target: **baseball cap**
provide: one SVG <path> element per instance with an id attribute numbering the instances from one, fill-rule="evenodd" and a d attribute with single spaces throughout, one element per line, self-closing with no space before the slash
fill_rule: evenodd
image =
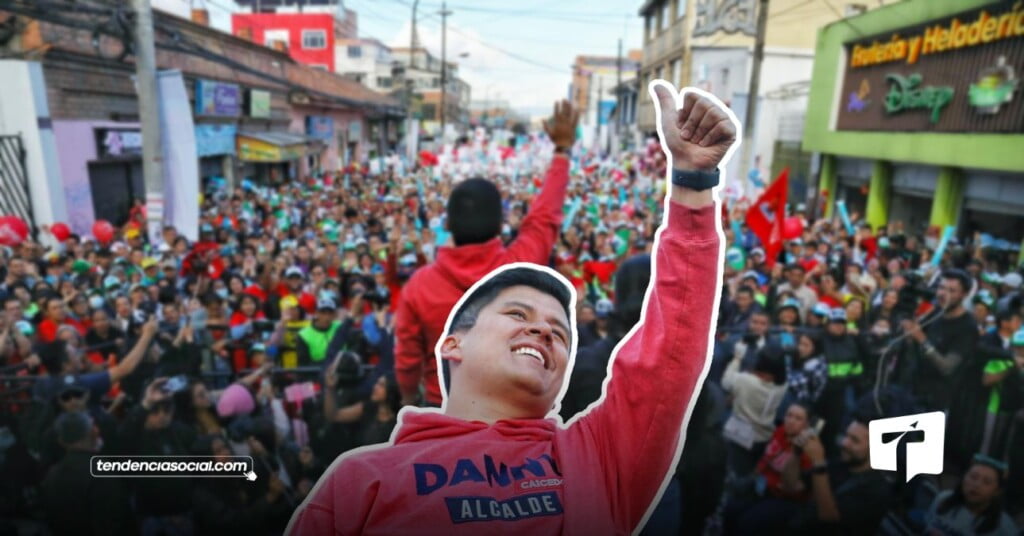
<path id="1" fill-rule="evenodd" d="M 144 269 L 148 269 L 157 266 L 158 262 L 155 258 L 151 257 L 144 257 L 140 263 L 141 267 Z"/>
<path id="2" fill-rule="evenodd" d="M 1015 347 L 1024 347 L 1024 327 L 1014 333 L 1011 339 L 1011 345 Z"/>
<path id="3" fill-rule="evenodd" d="M 822 317 L 826 317 L 830 316 L 830 308 L 824 302 L 819 302 L 814 305 L 811 311 L 812 314 Z"/>
<path id="4" fill-rule="evenodd" d="M 791 308 L 795 309 L 799 312 L 801 305 L 799 301 L 794 298 L 786 298 L 779 306 L 779 311 L 785 308 Z"/>
<path id="5" fill-rule="evenodd" d="M 282 298 L 279 303 L 279 307 L 282 309 L 298 307 L 299 303 L 297 298 L 293 295 L 289 295 Z"/>
<path id="6" fill-rule="evenodd" d="M 1024 278 L 1018 272 L 1012 272 L 1004 276 L 1002 283 L 1007 286 L 1013 289 L 1019 289 L 1024 282 Z"/>
<path id="7" fill-rule="evenodd" d="M 758 256 L 765 257 L 765 250 L 762 248 L 758 247 L 751 249 L 750 255 L 753 256 Z"/>
<path id="8" fill-rule="evenodd" d="M 254 343 L 250 348 L 250 352 L 266 352 L 266 348 L 264 344 L 262 343 Z"/>
<path id="9" fill-rule="evenodd" d="M 607 318 L 615 308 L 611 300 L 607 299 L 600 299 L 595 305 L 595 311 L 596 315 L 600 318 Z"/>
<path id="10" fill-rule="evenodd" d="M 103 283 L 104 288 L 108 290 L 112 288 L 119 287 L 121 283 L 119 279 L 116 276 L 110 275 L 104 278 Z"/>
<path id="11" fill-rule="evenodd" d="M 124 235 L 126 239 L 131 239 L 139 237 L 140 233 L 138 229 L 136 228 L 129 228 L 129 229 L 125 231 Z"/>
<path id="12" fill-rule="evenodd" d="M 285 272 L 285 278 L 298 277 L 303 278 L 306 276 L 300 267 L 296 266 L 292 266 L 287 268 Z"/>
<path id="13" fill-rule="evenodd" d="M 337 308 L 335 301 L 332 299 L 327 297 L 323 297 L 317 300 L 316 306 L 317 310 L 326 310 L 335 311 Z"/>
<path id="14" fill-rule="evenodd" d="M 846 314 L 844 309 L 840 308 L 835 308 L 830 311 L 829 316 L 829 322 L 836 323 L 846 323 L 847 319 Z"/>

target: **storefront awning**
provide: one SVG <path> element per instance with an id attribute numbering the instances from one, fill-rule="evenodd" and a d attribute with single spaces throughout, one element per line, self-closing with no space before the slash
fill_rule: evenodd
<path id="1" fill-rule="evenodd" d="M 237 155 L 240 160 L 251 162 L 284 162 L 301 158 L 313 150 L 313 145 L 321 145 L 322 141 L 305 135 L 285 132 L 240 132 L 237 137 Z"/>

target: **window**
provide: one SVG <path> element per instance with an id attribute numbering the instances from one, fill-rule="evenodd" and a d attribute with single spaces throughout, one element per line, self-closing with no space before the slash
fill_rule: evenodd
<path id="1" fill-rule="evenodd" d="M 327 65 L 323 64 L 309 64 L 310 67 L 321 70 L 327 71 L 328 69 Z"/>
<path id="2" fill-rule="evenodd" d="M 377 86 L 384 88 L 390 88 L 392 85 L 392 81 L 391 77 L 377 77 Z"/>
<path id="3" fill-rule="evenodd" d="M 350 58 L 360 58 L 362 55 L 362 50 L 360 46 L 353 46 L 351 45 L 347 47 L 347 56 Z"/>
<path id="4" fill-rule="evenodd" d="M 645 42 L 649 41 L 653 36 L 652 28 L 653 29 L 652 17 L 649 15 L 645 17 L 645 23 L 644 30 Z"/>
<path id="5" fill-rule="evenodd" d="M 678 86 L 681 82 L 680 81 L 680 76 L 681 60 L 677 59 L 672 62 L 671 73 L 671 78 L 670 82 L 674 85 Z"/>
<path id="6" fill-rule="evenodd" d="M 424 104 L 422 107 L 422 115 L 424 119 L 434 119 L 437 114 L 437 105 L 433 104 Z"/>
<path id="7" fill-rule="evenodd" d="M 282 42 L 286 44 L 289 42 L 289 29 L 272 29 L 264 31 L 264 46 L 273 47 L 274 42 Z"/>
<path id="8" fill-rule="evenodd" d="M 662 12 L 659 21 L 660 25 L 659 27 L 659 31 L 663 31 L 668 28 L 671 20 L 671 0 L 666 0 L 666 1 L 662 8 Z"/>
<path id="9" fill-rule="evenodd" d="M 313 29 L 309 30 L 302 30 L 302 49 L 321 49 L 326 48 L 327 42 L 326 31 L 321 29 Z"/>
<path id="10" fill-rule="evenodd" d="M 676 14 L 677 18 L 681 18 L 685 17 L 686 13 L 686 0 L 678 0 L 677 10 Z"/>

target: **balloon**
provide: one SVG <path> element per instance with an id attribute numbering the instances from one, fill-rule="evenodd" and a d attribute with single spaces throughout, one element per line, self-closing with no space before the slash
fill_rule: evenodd
<path id="1" fill-rule="evenodd" d="M 797 216 L 792 216 L 784 219 L 783 232 L 783 237 L 786 239 L 794 239 L 799 237 L 803 234 L 804 228 L 803 223 L 801 218 Z"/>
<path id="2" fill-rule="evenodd" d="M 26 240 L 29 232 L 28 226 L 23 220 L 16 216 L 9 215 L 0 217 L 0 245 L 14 247 L 19 245 Z"/>
<path id="3" fill-rule="evenodd" d="M 92 234 L 100 243 L 108 243 L 114 238 L 114 228 L 107 220 L 97 220 L 92 227 Z"/>
<path id="4" fill-rule="evenodd" d="M 66 240 L 70 237 L 71 233 L 70 229 L 67 224 L 59 222 L 53 224 L 50 228 L 51 233 L 58 241 L 62 242 Z"/>

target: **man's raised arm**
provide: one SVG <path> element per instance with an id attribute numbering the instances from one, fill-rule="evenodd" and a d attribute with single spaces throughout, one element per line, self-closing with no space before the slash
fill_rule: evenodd
<path id="1" fill-rule="evenodd" d="M 504 262 L 530 262 L 546 265 L 558 235 L 563 216 L 562 210 L 569 177 L 569 160 L 568 156 L 575 139 L 576 126 L 579 114 L 566 100 L 555 104 L 554 114 L 544 125 L 545 131 L 556 147 L 551 163 L 547 171 L 541 191 L 532 202 L 528 213 L 524 218 L 516 238 L 508 247 L 508 256 Z"/>
<path id="2" fill-rule="evenodd" d="M 609 492 L 613 516 L 622 532 L 631 532 L 642 519 L 670 471 L 681 441 L 680 431 L 706 369 L 721 286 L 722 246 L 718 206 L 711 188 L 718 185 L 717 169 L 736 140 L 737 128 L 730 115 L 713 100 L 690 91 L 680 100 L 673 88 L 660 84 L 652 86 L 660 109 L 659 136 L 672 161 L 668 179 L 672 183 L 666 216 L 657 234 L 652 280 L 640 324 L 617 348 L 602 402 L 573 425 L 583 441 L 595 443 Z"/>

